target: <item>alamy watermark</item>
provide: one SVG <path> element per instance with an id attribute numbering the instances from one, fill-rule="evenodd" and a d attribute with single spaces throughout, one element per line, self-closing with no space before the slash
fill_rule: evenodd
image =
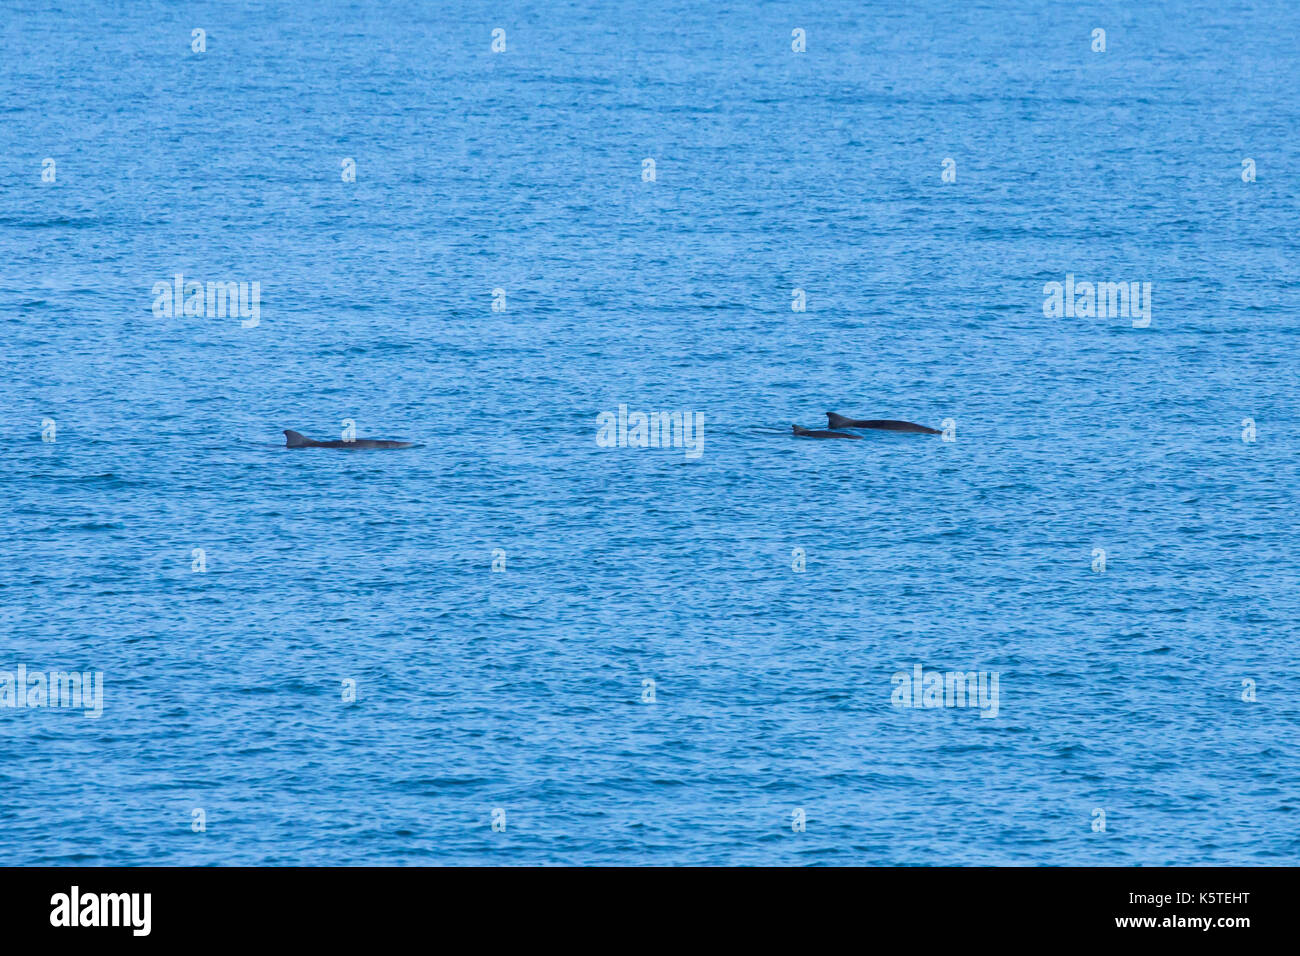
<path id="1" fill-rule="evenodd" d="M 0 671 L 0 708 L 28 708 L 51 707 L 84 709 L 86 718 L 97 719 L 103 714 L 103 672 L 29 672 L 25 664 L 19 664 L 16 672 Z"/>
<path id="2" fill-rule="evenodd" d="M 185 281 L 183 274 L 177 273 L 171 282 L 160 281 L 154 284 L 152 291 L 154 298 L 152 309 L 154 316 L 159 318 L 188 317 L 221 318 L 241 318 L 241 327 L 246 329 L 258 326 L 260 319 L 260 282 L 201 282 L 194 280 Z"/>
<path id="3" fill-rule="evenodd" d="M 683 448 L 687 459 L 699 459 L 703 452 L 703 412 L 678 411 L 668 412 L 629 412 L 626 404 L 619 404 L 617 412 L 605 411 L 598 414 L 596 444 L 603 448 Z"/>
<path id="4" fill-rule="evenodd" d="M 933 708 L 940 707 L 979 707 L 981 719 L 997 717 L 999 709 L 999 672 L 972 671 L 960 672 L 924 671 L 921 664 L 915 664 L 911 673 L 900 671 L 892 675 L 891 681 L 895 685 L 890 702 L 897 707 Z"/>
<path id="5" fill-rule="evenodd" d="M 1043 315 L 1048 318 L 1075 317 L 1132 318 L 1132 328 L 1145 328 L 1151 326 L 1153 282 L 1106 282 L 1076 281 L 1072 273 L 1067 275 L 1064 283 L 1053 281 L 1046 283 L 1043 288 L 1044 299 Z"/>
<path id="6" fill-rule="evenodd" d="M 104 893 L 82 892 L 78 885 L 72 885 L 67 893 L 56 893 L 50 899 L 51 911 L 49 919 L 50 925 L 57 928 L 98 927 L 129 927 L 135 937 L 149 936 L 151 931 L 151 893 Z"/>

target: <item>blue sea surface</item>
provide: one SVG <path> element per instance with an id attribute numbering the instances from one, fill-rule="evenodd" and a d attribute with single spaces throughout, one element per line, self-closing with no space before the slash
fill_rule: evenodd
<path id="1" fill-rule="evenodd" d="M 0 707 L 0 861 L 6 864 L 1293 865 L 1300 862 L 1300 435 L 1300 187 L 1300 6 L 1289 0 L 1160 4 L 1034 2 L 600 3 L 112 3 L 5 0 L 0 46 L 0 672 L 102 671 L 103 716 L 52 706 Z M 601 447 L 596 419 L 620 408 L 702 414 L 703 449 Z M 259 322 L 155 312 L 155 286 L 174 278 L 260 283 Z M 973 707 L 900 707 L 897 678 L 917 668 L 999 675 L 997 716 Z M 1151 282 L 1151 319 L 1045 314 L 1046 284 Z M 789 426 L 825 428 L 825 411 L 949 426 L 947 437 L 867 431 L 859 442 L 797 439 Z M 286 450 L 282 429 L 336 440 L 349 419 L 359 436 L 414 440 L 407 451 Z"/>

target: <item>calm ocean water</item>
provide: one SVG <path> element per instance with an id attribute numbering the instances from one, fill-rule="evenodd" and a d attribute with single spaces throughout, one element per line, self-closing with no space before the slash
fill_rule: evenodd
<path id="1" fill-rule="evenodd" d="M 1297 259 L 1300 8 L 1289 2 L 1194 2 L 1141 12 L 1119 3 L 696 4 L 580 3 L 73 4 L 12 0 L 0 23 L 0 672 L 102 671 L 102 717 L 50 706 L 0 707 L 0 859 L 9 864 L 1294 864 L 1300 861 L 1300 618 Z M 703 451 L 598 447 L 597 415 L 619 409 L 701 413 Z M 1149 327 L 1112 315 L 1045 316 L 1044 285 L 1074 280 L 1152 283 Z M 155 314 L 153 288 L 174 277 L 260 284 L 259 319 Z M 998 710 L 896 706 L 897 673 L 996 672 Z M 954 425 L 948 437 L 870 433 L 855 443 L 793 439 L 790 424 L 825 428 L 824 411 Z M 349 419 L 359 435 L 419 441 L 405 452 L 286 451 L 281 429 L 336 439 Z"/>

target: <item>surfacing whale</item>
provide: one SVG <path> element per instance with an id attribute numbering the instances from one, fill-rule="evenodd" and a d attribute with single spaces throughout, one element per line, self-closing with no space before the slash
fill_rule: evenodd
<path id="1" fill-rule="evenodd" d="M 805 429 L 797 425 L 792 425 L 793 434 L 799 437 L 803 437 L 829 439 L 840 439 L 861 440 L 861 436 L 841 432 L 826 430 L 813 430 Z"/>
<path id="2" fill-rule="evenodd" d="M 831 429 L 849 428 L 870 429 L 931 434 L 943 434 L 940 430 L 909 422 L 896 420 L 860 420 L 850 419 L 833 412 L 827 412 L 828 424 Z"/>
<path id="3" fill-rule="evenodd" d="M 287 448 L 325 448 L 348 449 L 395 449 L 412 447 L 413 443 L 393 440 L 367 439 L 363 438 L 350 441 L 337 440 L 319 441 L 311 439 L 296 431 L 284 430 Z"/>

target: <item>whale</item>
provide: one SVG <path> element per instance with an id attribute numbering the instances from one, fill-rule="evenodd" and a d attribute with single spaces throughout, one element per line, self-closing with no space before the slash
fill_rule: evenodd
<path id="1" fill-rule="evenodd" d="M 869 429 L 930 434 L 942 434 L 941 430 L 931 428 L 914 423 L 896 420 L 862 420 L 850 419 L 833 412 L 826 412 L 829 428 L 834 429 L 848 428 Z"/>
<path id="2" fill-rule="evenodd" d="M 805 429 L 797 425 L 792 425 L 792 429 L 794 436 L 825 439 L 840 439 L 861 440 L 861 436 L 841 432 L 826 430 L 813 430 Z"/>
<path id="3" fill-rule="evenodd" d="M 395 449 L 412 447 L 414 443 L 401 441 L 363 438 L 350 441 L 337 440 L 321 441 L 314 440 L 296 431 L 290 430 L 284 430 L 287 448 L 377 449 Z"/>

